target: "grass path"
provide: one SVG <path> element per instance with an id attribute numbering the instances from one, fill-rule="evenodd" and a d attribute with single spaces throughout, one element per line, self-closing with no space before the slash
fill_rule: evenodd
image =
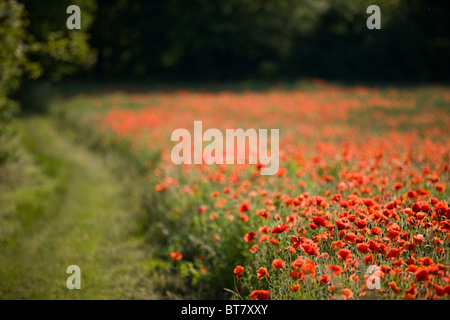
<path id="1" fill-rule="evenodd" d="M 131 190 L 123 190 L 123 185 L 101 157 L 73 143 L 59 133 L 48 117 L 33 116 L 22 121 L 24 143 L 37 164 L 47 173 L 60 181 L 61 196 L 42 201 L 57 201 L 48 207 L 56 208 L 54 212 L 49 212 L 47 217 L 35 221 L 32 227 L 18 235 L 14 245 L 0 247 L 0 299 L 157 299 L 148 277 L 149 268 L 148 253 L 144 251 L 140 238 L 134 234 L 137 210 L 136 197 Z M 66 270 L 69 265 L 78 265 L 81 270 L 81 290 L 69 290 L 66 286 L 67 277 Z"/>

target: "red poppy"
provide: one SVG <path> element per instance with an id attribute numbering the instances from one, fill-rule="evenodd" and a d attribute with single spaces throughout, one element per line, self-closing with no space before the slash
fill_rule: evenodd
<path id="1" fill-rule="evenodd" d="M 287 230 L 287 226 L 284 224 L 280 224 L 282 225 L 278 225 L 273 228 L 271 233 L 274 234 L 282 233 L 283 232 Z"/>
<path id="2" fill-rule="evenodd" d="M 315 230 L 317 227 L 317 225 L 313 223 L 309 223 L 308 226 L 313 230 Z"/>
<path id="3" fill-rule="evenodd" d="M 341 220 L 336 220 L 336 225 L 338 229 L 339 230 L 343 230 L 349 228 L 350 226 L 349 224 L 344 222 Z"/>
<path id="4" fill-rule="evenodd" d="M 283 269 L 285 268 L 285 264 L 283 260 L 279 259 L 275 259 L 274 261 L 273 259 L 272 266 L 273 268 L 278 269 L 282 268 Z"/>
<path id="5" fill-rule="evenodd" d="M 445 191 L 445 185 L 441 184 L 436 184 L 435 186 L 436 190 L 442 193 L 446 192 Z"/>
<path id="6" fill-rule="evenodd" d="M 269 300 L 269 291 L 267 290 L 255 290 L 254 292 L 253 290 L 249 296 L 249 300 Z"/>
<path id="7" fill-rule="evenodd" d="M 257 277 L 260 281 L 265 275 L 269 276 L 269 272 L 268 272 L 267 268 L 263 267 L 260 267 L 257 271 Z"/>
<path id="8" fill-rule="evenodd" d="M 418 281 L 429 281 L 430 279 L 428 272 L 429 271 L 425 268 L 418 268 L 414 273 L 415 280 Z"/>
<path id="9" fill-rule="evenodd" d="M 330 282 L 331 278 L 331 276 L 327 274 L 322 275 L 319 279 L 319 283 L 324 284 L 326 284 Z"/>
<path id="10" fill-rule="evenodd" d="M 244 270 L 244 267 L 239 265 L 234 268 L 234 273 L 236 276 L 236 278 L 239 278 L 240 275 L 243 274 Z"/>
<path id="11" fill-rule="evenodd" d="M 366 265 L 372 265 L 373 263 L 373 255 L 367 255 L 363 257 L 364 263 Z"/>
<path id="12" fill-rule="evenodd" d="M 395 282 L 389 282 L 388 284 L 392 290 L 396 293 L 397 293 L 400 291 L 400 287 L 399 289 Z"/>
<path id="13" fill-rule="evenodd" d="M 418 266 L 414 264 L 410 264 L 406 269 L 406 272 L 411 272 L 415 273 L 419 268 Z"/>
<path id="14" fill-rule="evenodd" d="M 436 294 L 436 295 L 441 296 L 442 296 L 446 294 L 446 291 L 444 287 L 436 284 L 433 285 L 433 286 L 435 290 Z"/>
<path id="15" fill-rule="evenodd" d="M 337 241 L 333 241 L 332 244 L 332 249 L 334 250 L 338 248 L 342 248 L 345 245 L 343 241 L 341 240 L 335 240 Z"/>
<path id="16" fill-rule="evenodd" d="M 299 280 L 302 276 L 302 275 L 299 270 L 294 270 L 296 269 L 289 271 L 289 276 L 294 280 Z"/>
<path id="17" fill-rule="evenodd" d="M 399 257 L 399 256 L 402 252 L 402 250 L 397 248 L 392 248 L 388 250 L 387 253 L 386 257 L 391 259 L 395 259 Z"/>
<path id="18" fill-rule="evenodd" d="M 301 249 L 306 253 L 306 255 L 310 256 L 311 255 L 317 256 L 319 253 L 319 248 L 311 242 L 305 242 L 305 243 L 301 245 Z"/>
<path id="19" fill-rule="evenodd" d="M 268 219 L 270 217 L 270 213 L 266 210 L 257 210 L 257 214 L 262 218 L 264 218 Z"/>
<path id="20" fill-rule="evenodd" d="M 371 251 L 368 244 L 366 243 L 359 243 L 361 244 L 356 244 L 356 247 L 358 251 L 364 254 L 366 254 L 370 252 Z"/>
<path id="21" fill-rule="evenodd" d="M 252 253 L 255 253 L 260 250 L 259 246 L 256 244 L 255 244 L 248 250 Z"/>
<path id="22" fill-rule="evenodd" d="M 413 283 L 407 290 L 404 294 L 402 298 L 404 299 L 411 300 L 415 298 L 417 294 L 417 290 L 415 288 L 416 285 Z"/>
<path id="23" fill-rule="evenodd" d="M 240 213 L 244 213 L 250 210 L 251 209 L 251 205 L 250 204 L 245 202 L 246 203 L 241 204 L 239 207 L 239 211 Z"/>
<path id="24" fill-rule="evenodd" d="M 355 222 L 355 226 L 359 229 L 363 229 L 367 226 L 367 222 L 363 221 L 365 220 L 357 219 Z"/>
<path id="25" fill-rule="evenodd" d="M 297 292 L 297 290 L 298 292 L 300 288 L 299 284 L 295 284 L 295 285 L 289 287 L 291 291 Z"/>
<path id="26" fill-rule="evenodd" d="M 326 219 L 322 217 L 314 217 L 313 220 L 315 225 L 318 226 L 326 226 Z"/>
<path id="27" fill-rule="evenodd" d="M 344 241 L 345 240 L 350 243 L 356 243 L 356 240 L 357 236 L 353 233 L 346 233 L 344 237 Z"/>
<path id="28" fill-rule="evenodd" d="M 341 290 L 341 297 L 343 300 L 347 300 L 353 297 L 353 293 L 350 289 L 346 288 Z"/>
<path id="29" fill-rule="evenodd" d="M 329 265 L 325 268 L 328 270 L 331 272 L 332 272 L 333 276 L 335 276 L 340 275 L 343 271 L 343 270 L 340 266 L 334 265 Z"/>
<path id="30" fill-rule="evenodd" d="M 174 260 L 181 260 L 182 258 L 182 254 L 178 251 L 174 252 L 171 252 L 170 255 L 173 261 Z"/>
<path id="31" fill-rule="evenodd" d="M 381 235 L 382 233 L 382 229 L 377 227 L 373 227 L 371 230 L 371 234 L 374 235 Z"/>
<path id="32" fill-rule="evenodd" d="M 386 229 L 388 233 L 387 237 L 393 240 L 399 237 L 400 235 L 401 230 L 398 224 L 394 223 L 390 225 L 388 225 Z"/>
<path id="33" fill-rule="evenodd" d="M 250 232 L 248 233 L 244 236 L 245 243 L 246 242 L 248 243 L 251 242 L 255 239 L 257 235 L 253 232 Z"/>
<path id="34" fill-rule="evenodd" d="M 419 234 L 413 237 L 413 241 L 415 244 L 419 244 L 423 242 L 424 240 L 424 236 L 421 234 Z"/>

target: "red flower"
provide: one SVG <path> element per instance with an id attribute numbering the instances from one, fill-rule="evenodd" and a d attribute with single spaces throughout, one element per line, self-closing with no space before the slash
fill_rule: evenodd
<path id="1" fill-rule="evenodd" d="M 405 299 L 410 300 L 414 299 L 417 294 L 417 290 L 415 288 L 416 285 L 413 283 L 407 290 L 403 296 L 402 298 Z"/>
<path id="2" fill-rule="evenodd" d="M 389 282 L 388 284 L 392 290 L 396 293 L 398 293 L 400 290 L 396 284 L 395 282 Z"/>
<path id="3" fill-rule="evenodd" d="M 413 212 L 414 212 L 416 213 L 421 211 L 421 207 L 418 203 L 414 203 L 412 207 Z"/>
<path id="4" fill-rule="evenodd" d="M 373 255 L 367 255 L 363 257 L 364 262 L 366 265 L 370 265 L 373 264 Z"/>
<path id="5" fill-rule="evenodd" d="M 424 240 L 424 236 L 421 234 L 419 234 L 413 237 L 413 241 L 415 244 L 419 244 L 423 242 Z"/>
<path id="6" fill-rule="evenodd" d="M 346 249 L 341 249 L 339 250 L 338 250 L 337 254 L 339 259 L 344 260 L 344 261 L 350 258 L 351 257 L 351 253 L 350 250 Z"/>
<path id="7" fill-rule="evenodd" d="M 373 227 L 371 230 L 371 234 L 374 235 L 381 235 L 382 233 L 382 229 L 377 227 Z"/>
<path id="8" fill-rule="evenodd" d="M 356 227 L 359 229 L 364 229 L 367 225 L 366 221 L 359 219 L 358 218 L 355 222 Z"/>
<path id="9" fill-rule="evenodd" d="M 240 275 L 243 274 L 244 270 L 244 267 L 239 265 L 234 268 L 234 273 L 236 276 L 236 278 L 239 278 Z"/>
<path id="10" fill-rule="evenodd" d="M 345 240 L 350 243 L 356 243 L 356 240 L 357 236 L 353 233 L 346 233 L 344 237 L 344 241 Z"/>
<path id="11" fill-rule="evenodd" d="M 294 280 L 298 280 L 302 277 L 302 273 L 301 275 L 300 271 L 294 269 L 289 272 L 289 276 Z"/>
<path id="12" fill-rule="evenodd" d="M 176 252 L 171 252 L 170 257 L 171 255 L 172 260 L 181 260 L 182 258 L 182 254 L 178 251 Z"/>
<path id="13" fill-rule="evenodd" d="M 270 217 L 270 213 L 266 210 L 257 210 L 257 214 L 262 218 L 266 218 L 266 219 Z"/>
<path id="14" fill-rule="evenodd" d="M 314 217 L 313 220 L 315 225 L 318 226 L 326 226 L 326 220 L 322 217 Z"/>
<path id="15" fill-rule="evenodd" d="M 395 248 L 391 248 L 393 249 L 389 249 L 386 256 L 387 256 L 387 258 L 395 259 L 399 257 L 398 256 L 402 253 L 402 250 Z"/>
<path id="16" fill-rule="evenodd" d="M 364 254 L 366 254 L 370 252 L 371 251 L 368 244 L 364 243 L 359 243 L 361 244 L 356 244 L 356 247 L 358 251 Z"/>
<path id="17" fill-rule="evenodd" d="M 259 246 L 256 244 L 255 244 L 248 250 L 252 253 L 255 253 L 260 250 Z"/>
<path id="18" fill-rule="evenodd" d="M 244 236 L 244 240 L 248 243 L 253 241 L 256 237 L 257 236 L 254 232 L 250 232 L 248 233 Z"/>
<path id="19" fill-rule="evenodd" d="M 309 227 L 313 230 L 315 230 L 317 227 L 317 225 L 313 223 L 309 223 Z"/>
<path id="20" fill-rule="evenodd" d="M 343 300 L 347 300 L 353 297 L 353 292 L 349 289 L 345 288 L 347 289 L 342 289 L 341 292 L 341 297 Z"/>
<path id="21" fill-rule="evenodd" d="M 240 213 L 244 213 L 250 210 L 251 209 L 251 205 L 248 203 L 244 203 L 239 206 L 239 211 Z"/>
<path id="22" fill-rule="evenodd" d="M 330 271 L 331 273 L 332 271 L 333 276 L 335 276 L 340 275 L 343 271 L 343 270 L 340 266 L 334 265 L 330 265 L 325 268 Z"/>
<path id="23" fill-rule="evenodd" d="M 316 246 L 311 242 L 305 242 L 305 243 L 301 245 L 301 247 L 303 250 L 308 256 L 313 255 L 317 256 L 319 253 L 319 248 Z"/>
<path id="24" fill-rule="evenodd" d="M 436 284 L 433 285 L 433 286 L 435 290 L 436 294 L 436 295 L 441 296 L 445 295 L 446 293 L 446 292 L 445 288 Z"/>
<path id="25" fill-rule="evenodd" d="M 249 296 L 249 300 L 268 300 L 269 298 L 269 291 L 267 290 L 254 290 L 256 291 L 252 291 L 252 292 Z"/>
<path id="26" fill-rule="evenodd" d="M 414 273 L 415 280 L 418 281 L 426 281 L 430 280 L 428 272 L 429 271 L 425 268 L 418 268 Z"/>
<path id="27" fill-rule="evenodd" d="M 394 189 L 397 190 L 398 190 L 403 187 L 403 183 L 399 182 L 396 182 L 394 185 Z"/>
<path id="28" fill-rule="evenodd" d="M 287 230 L 287 226 L 284 224 L 279 225 L 275 226 L 272 230 L 272 234 L 276 234 L 281 233 Z"/>
<path id="29" fill-rule="evenodd" d="M 257 271 L 257 277 L 260 281 L 265 275 L 269 276 L 269 274 L 268 270 L 264 267 L 260 267 Z"/>
<path id="30" fill-rule="evenodd" d="M 283 269 L 285 268 L 285 264 L 283 260 L 279 259 L 275 259 L 274 261 L 273 259 L 272 266 L 273 268 L 278 269 L 282 268 Z"/>
<path id="31" fill-rule="evenodd" d="M 319 283 L 324 284 L 326 284 L 330 282 L 331 278 L 331 276 L 327 274 L 322 275 L 319 279 Z"/>
<path id="32" fill-rule="evenodd" d="M 290 286 L 290 290 L 293 291 L 299 291 L 300 287 L 299 284 L 295 284 L 294 286 Z"/>
<path id="33" fill-rule="evenodd" d="M 350 226 L 349 224 L 344 222 L 341 220 L 336 220 L 336 225 L 339 231 L 340 230 L 341 230 L 349 228 Z"/>

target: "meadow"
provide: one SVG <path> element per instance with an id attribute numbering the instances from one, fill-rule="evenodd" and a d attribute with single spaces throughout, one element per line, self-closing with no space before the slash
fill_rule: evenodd
<path id="1" fill-rule="evenodd" d="M 450 96 L 447 86 L 436 85 L 412 86 L 345 86 L 315 79 L 290 85 L 280 84 L 262 89 L 244 85 L 231 86 L 167 87 L 118 86 L 98 87 L 53 103 L 52 113 L 82 141 L 100 150 L 115 149 L 128 159 L 128 165 L 139 168 L 146 214 L 140 226 L 147 243 L 156 249 L 160 263 L 154 266 L 153 273 L 170 273 L 181 281 L 172 290 L 178 294 L 213 299 L 447 299 L 449 294 L 449 237 L 450 227 L 448 199 L 450 141 L 448 132 Z M 171 132 L 178 128 L 191 128 L 194 120 L 203 120 L 203 128 L 280 128 L 280 168 L 274 176 L 261 175 L 259 165 L 174 165 L 170 159 L 170 152 L 175 143 L 170 140 Z"/>
<path id="2" fill-rule="evenodd" d="M 450 226 L 448 202 L 450 140 L 448 131 L 450 98 L 449 87 L 442 85 L 347 85 L 309 78 L 294 83 L 261 84 L 253 83 L 187 86 L 71 83 L 57 86 L 44 114 L 29 114 L 19 121 L 21 143 L 26 151 L 9 176 L 2 176 L 12 184 L 1 184 L 4 222 L 0 230 L 3 261 L 9 261 L 0 268 L 1 296 L 15 298 L 100 298 L 278 300 L 309 299 L 449 299 L 449 238 Z M 262 164 L 172 164 L 170 153 L 176 142 L 171 141 L 171 133 L 179 127 L 191 130 L 195 120 L 202 120 L 204 129 L 255 128 L 279 129 L 280 164 L 276 175 L 261 175 Z M 75 260 L 81 262 L 84 278 L 82 293 L 67 292 L 64 275 L 53 278 Z M 44 89 L 36 91 L 36 99 L 51 96 Z"/>

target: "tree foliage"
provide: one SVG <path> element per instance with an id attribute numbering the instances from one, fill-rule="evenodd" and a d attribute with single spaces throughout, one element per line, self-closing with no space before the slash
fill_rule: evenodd
<path id="1" fill-rule="evenodd" d="M 97 75 L 146 76 L 167 76 L 214 79 L 275 76 L 280 77 L 296 77 L 300 75 L 333 78 L 391 80 L 441 80 L 448 79 L 446 72 L 449 66 L 447 57 L 450 53 L 450 26 L 447 21 L 450 3 L 432 0 L 426 2 L 418 0 L 381 0 L 376 2 L 381 10 L 382 30 L 368 30 L 365 23 L 369 15 L 366 10 L 371 3 L 365 0 L 214 0 L 176 0 L 154 1 L 97 0 L 98 10 L 92 29 L 91 46 L 98 50 L 98 62 L 95 69 Z"/>

